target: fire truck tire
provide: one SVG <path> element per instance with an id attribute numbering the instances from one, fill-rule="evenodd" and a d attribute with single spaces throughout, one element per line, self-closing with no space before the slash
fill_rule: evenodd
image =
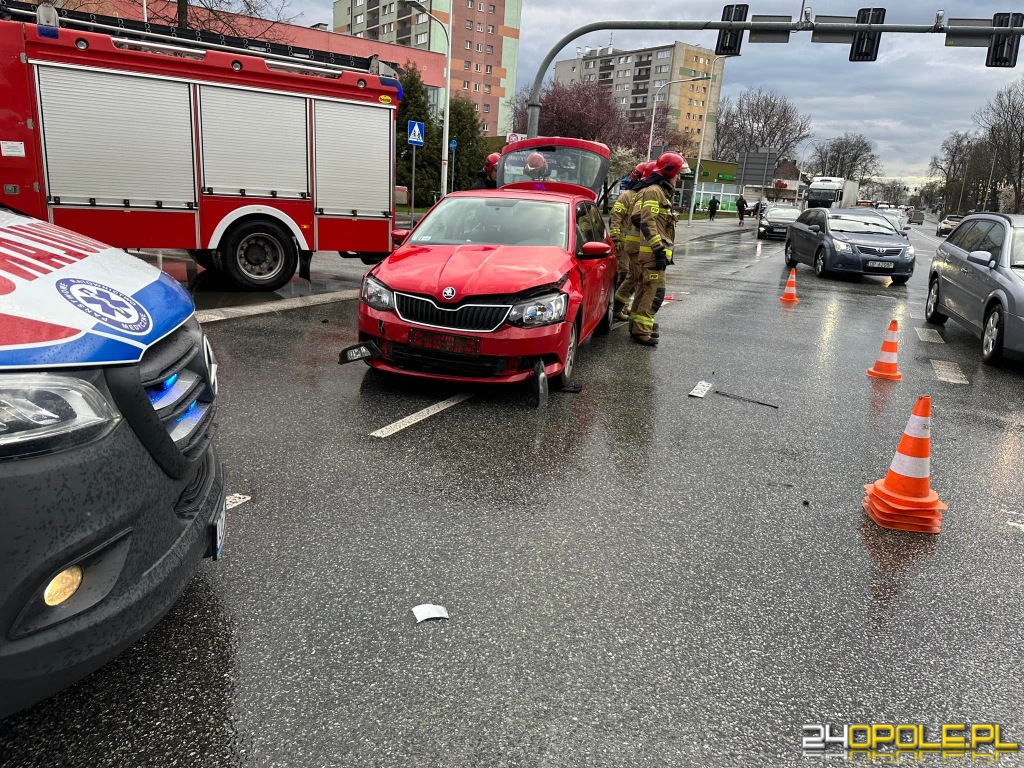
<path id="1" fill-rule="evenodd" d="M 217 271 L 217 267 L 214 262 L 214 252 L 206 249 L 198 250 L 188 250 L 189 255 L 195 263 L 207 270 L 213 271 Z"/>
<path id="2" fill-rule="evenodd" d="M 246 290 L 271 291 L 278 289 L 290 281 L 296 271 L 298 263 L 298 251 L 291 233 L 277 223 L 263 219 L 248 219 L 237 224 L 229 230 L 222 242 L 220 253 L 225 275 L 239 288 Z"/>
<path id="3" fill-rule="evenodd" d="M 365 265 L 375 265 L 381 262 L 385 258 L 387 254 L 377 253 L 364 253 L 359 255 L 361 262 Z"/>

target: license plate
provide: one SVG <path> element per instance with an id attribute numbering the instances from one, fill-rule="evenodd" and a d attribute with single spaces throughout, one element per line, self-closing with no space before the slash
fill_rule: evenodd
<path id="1" fill-rule="evenodd" d="M 211 526 L 212 556 L 215 561 L 221 559 L 226 532 L 226 501 L 222 501 L 220 509 Z"/>
<path id="2" fill-rule="evenodd" d="M 412 346 L 445 352 L 461 354 L 478 354 L 480 347 L 480 339 L 452 334 L 435 333 L 413 329 L 409 331 L 408 344 Z"/>
<path id="3" fill-rule="evenodd" d="M 895 264 L 891 262 L 877 261 L 867 261 L 867 267 L 872 268 L 890 269 L 894 268 Z"/>

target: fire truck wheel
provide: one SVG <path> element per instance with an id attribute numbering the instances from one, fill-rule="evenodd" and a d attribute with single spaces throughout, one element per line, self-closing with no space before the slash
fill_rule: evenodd
<path id="1" fill-rule="evenodd" d="M 291 234 L 277 223 L 264 220 L 249 220 L 239 224 L 229 231 L 223 243 L 221 252 L 226 274 L 240 289 L 273 291 L 288 283 L 295 273 L 298 262 L 298 252 Z"/>
<path id="2" fill-rule="evenodd" d="M 207 270 L 216 271 L 217 269 L 214 263 L 214 252 L 210 250 L 193 250 L 187 251 L 195 263 Z"/>

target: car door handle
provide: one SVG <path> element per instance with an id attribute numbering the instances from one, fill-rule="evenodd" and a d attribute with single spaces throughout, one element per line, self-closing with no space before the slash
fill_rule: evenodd
<path id="1" fill-rule="evenodd" d="M 960 268 L 960 273 L 965 274 L 970 274 L 970 272 L 968 269 L 964 268 Z"/>

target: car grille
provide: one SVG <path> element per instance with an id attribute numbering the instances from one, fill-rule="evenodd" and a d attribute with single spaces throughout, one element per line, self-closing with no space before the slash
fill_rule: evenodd
<path id="1" fill-rule="evenodd" d="M 432 374 L 481 378 L 489 378 L 501 375 L 505 369 L 506 359 L 501 357 L 456 354 L 392 343 L 389 350 L 390 361 L 397 367 L 412 371 Z"/>
<path id="2" fill-rule="evenodd" d="M 489 304 L 485 305 L 471 304 L 449 309 L 439 307 L 431 300 L 406 294 L 396 293 L 396 309 L 400 317 L 407 322 L 445 329 L 486 332 L 493 332 L 503 324 L 511 309 L 511 305 Z"/>
<path id="3" fill-rule="evenodd" d="M 892 257 L 899 256 L 902 252 L 902 248 L 882 248 L 866 246 L 857 246 L 861 254 L 870 255 Z"/>

